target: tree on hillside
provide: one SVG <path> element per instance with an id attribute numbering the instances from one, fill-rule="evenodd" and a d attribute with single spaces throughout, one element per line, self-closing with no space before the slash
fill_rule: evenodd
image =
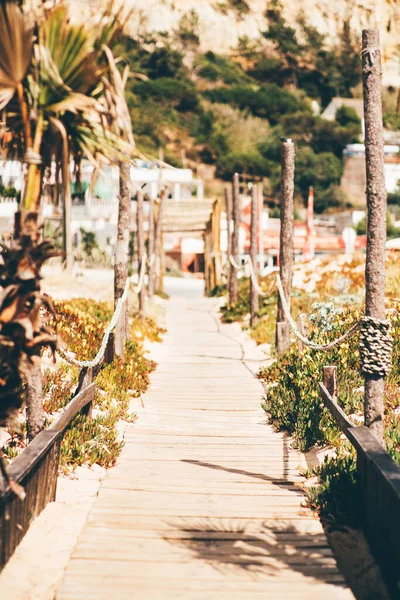
<path id="1" fill-rule="evenodd" d="M 352 94 L 352 90 L 361 80 L 361 63 L 358 46 L 352 36 L 348 20 L 343 22 L 343 27 L 333 48 L 329 48 L 324 35 L 308 23 L 306 15 L 300 11 L 297 17 L 297 26 L 301 34 L 299 37 L 295 28 L 287 24 L 283 11 L 283 2 L 279 0 L 270 0 L 265 15 L 268 22 L 268 29 L 263 33 L 263 37 L 271 43 L 274 50 L 272 55 L 270 54 L 260 59 L 253 69 L 253 74 L 262 80 L 274 81 L 281 85 L 289 85 L 304 89 L 310 97 L 319 98 L 325 107 L 334 96 L 344 96 L 349 98 Z"/>

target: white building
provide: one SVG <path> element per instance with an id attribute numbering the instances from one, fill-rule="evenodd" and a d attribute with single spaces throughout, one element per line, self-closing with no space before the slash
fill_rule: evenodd
<path id="1" fill-rule="evenodd" d="M 341 187 L 351 202 L 357 206 L 361 207 L 365 206 L 366 198 L 365 192 L 366 188 L 365 147 L 363 144 L 350 144 L 345 149 L 343 153 L 345 161 L 345 167 L 341 182 Z M 400 146 L 396 145 L 384 145 L 384 172 L 386 188 L 388 193 L 393 193 L 398 189 L 400 178 Z"/>
<path id="2" fill-rule="evenodd" d="M 101 171 L 95 172 L 94 167 L 88 161 L 84 161 L 81 170 L 81 188 L 84 194 L 78 194 L 73 183 L 72 222 L 73 233 L 77 232 L 81 227 L 91 231 L 96 231 L 101 241 L 114 236 L 118 215 L 119 171 L 117 166 L 105 165 Z M 159 167 L 156 162 L 136 161 L 131 168 L 132 198 L 140 187 L 148 196 L 154 199 L 158 197 L 160 189 L 166 190 L 168 198 L 172 198 L 176 202 L 193 199 L 204 200 L 203 180 L 194 178 L 192 169 L 180 169 L 168 166 Z M 23 177 L 21 163 L 14 161 L 0 161 L 0 174 L 4 185 L 21 190 Z M 18 206 L 15 198 L 0 198 L 0 231 L 11 231 L 13 226 L 13 218 Z M 44 202 L 42 208 L 45 217 L 56 219 L 61 219 L 61 209 L 51 204 Z M 71 175 L 73 171 L 73 165 L 71 165 Z"/>

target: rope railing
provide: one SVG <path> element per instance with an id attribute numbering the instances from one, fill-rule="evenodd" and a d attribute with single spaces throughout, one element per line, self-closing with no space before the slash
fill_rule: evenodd
<path id="1" fill-rule="evenodd" d="M 266 297 L 270 293 L 267 291 L 263 291 L 260 286 L 258 280 L 253 263 L 250 256 L 245 257 L 244 262 L 240 265 L 231 254 L 229 257 L 230 264 L 237 270 L 244 268 L 246 264 L 249 266 L 250 276 L 255 289 L 260 296 Z M 264 276 L 267 277 L 278 270 L 278 267 L 271 267 L 265 274 Z"/>
<path id="2" fill-rule="evenodd" d="M 297 338 L 306 345 L 315 350 L 328 350 L 342 343 L 347 339 L 353 336 L 360 329 L 360 322 L 355 323 L 347 332 L 335 340 L 326 344 L 317 344 L 305 336 L 299 331 L 295 322 L 290 312 L 290 308 L 286 299 L 282 284 L 282 283 L 279 273 L 276 278 L 278 290 L 282 305 L 283 311 L 291 329 Z"/>
<path id="3" fill-rule="evenodd" d="M 110 335 L 117 324 L 123 307 L 127 301 L 130 288 L 133 284 L 133 277 L 129 277 L 126 282 L 123 293 L 118 300 L 113 314 L 109 324 L 105 330 L 99 350 L 93 360 L 78 360 L 68 355 L 68 354 L 59 348 L 57 351 L 59 355 L 70 364 L 82 368 L 89 368 L 97 366 L 103 358 L 107 347 Z M 138 280 L 138 284 L 133 288 L 136 294 L 138 294 L 142 291 L 145 279 L 147 259 L 147 256 L 145 252 L 142 260 Z M 150 258 L 149 262 L 154 261 L 154 253 Z"/>
<path id="4" fill-rule="evenodd" d="M 347 331 L 336 339 L 324 344 L 319 344 L 306 337 L 298 328 L 291 314 L 289 304 L 286 298 L 279 272 L 276 277 L 278 291 L 286 319 L 294 335 L 304 344 L 314 350 L 321 351 L 327 351 L 340 345 L 360 331 L 360 357 L 361 369 L 364 374 L 383 377 L 390 371 L 393 340 L 390 334 L 390 323 L 387 319 L 382 320 L 365 315 L 359 320 Z M 229 261 L 233 268 L 239 270 L 248 264 L 252 282 L 258 294 L 265 297 L 268 293 L 260 288 L 251 257 L 246 257 L 241 265 L 237 262 L 233 256 L 229 256 Z M 272 267 L 267 276 L 277 271 L 278 267 Z"/>
<path id="5" fill-rule="evenodd" d="M 285 296 L 280 276 L 277 273 L 277 285 L 284 313 L 291 329 L 297 338 L 309 347 L 315 350 L 324 351 L 329 350 L 341 344 L 360 331 L 360 357 L 361 371 L 365 374 L 380 377 L 385 377 L 390 370 L 392 364 L 391 360 L 393 340 L 390 334 L 390 321 L 385 319 L 379 319 L 365 315 L 340 337 L 326 344 L 318 344 L 310 340 L 299 331 L 294 320 L 291 315 L 289 306 Z"/>

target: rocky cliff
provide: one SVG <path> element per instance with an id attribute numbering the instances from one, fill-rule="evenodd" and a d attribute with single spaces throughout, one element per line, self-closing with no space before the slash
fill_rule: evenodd
<path id="1" fill-rule="evenodd" d="M 202 49 L 211 49 L 217 52 L 227 52 L 236 47 L 240 37 L 258 38 L 267 25 L 264 15 L 267 4 L 266 0 L 242 0 L 242 4 L 247 5 L 249 10 L 244 12 L 231 7 L 235 5 L 234 0 L 124 0 L 124 6 L 133 10 L 130 26 L 132 33 L 147 31 L 171 31 L 177 28 L 179 22 L 183 15 L 195 10 L 199 18 L 199 32 Z M 361 36 L 362 28 L 375 27 L 380 28 L 384 67 L 384 84 L 400 87 L 400 60 L 398 52 L 400 41 L 400 0 L 282 0 L 286 17 L 289 23 L 295 24 L 298 13 L 302 10 L 310 23 L 326 34 L 329 41 L 334 42 L 343 26 L 343 22 L 348 20 L 355 36 Z M 107 0 L 70 0 L 76 11 L 98 9 L 99 3 Z"/>

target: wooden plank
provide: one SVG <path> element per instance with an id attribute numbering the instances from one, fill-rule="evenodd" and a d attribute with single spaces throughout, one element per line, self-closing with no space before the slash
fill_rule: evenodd
<path id="1" fill-rule="evenodd" d="M 321 395 L 325 405 L 328 409 L 338 425 L 344 434 L 348 437 L 348 430 L 355 427 L 354 426 L 349 419 L 346 414 L 333 397 L 329 393 L 323 383 L 319 383 Z"/>
<path id="2" fill-rule="evenodd" d="M 49 426 L 48 431 L 63 433 L 67 428 L 72 420 L 88 403 L 92 401 L 94 391 L 96 384 L 92 383 L 81 390 L 68 404 L 58 419 Z"/>
<path id="3" fill-rule="evenodd" d="M 263 388 L 241 362 L 241 350 L 234 336 L 235 326 L 222 326 L 219 334 L 211 310 L 218 308 L 216 299 L 196 297 L 171 298 L 168 304 L 168 335 L 157 359 L 159 365 L 149 390 L 138 405 L 139 420 L 126 428 L 125 445 L 120 459 L 103 483 L 56 595 L 57 600 L 117 598 L 158 598 L 224 600 L 228 598 L 252 599 L 260 597 L 349 600 L 352 596 L 338 570 L 320 523 L 305 505 L 298 466 L 303 457 L 290 446 L 290 437 L 265 424 L 265 416 L 260 406 Z"/>

